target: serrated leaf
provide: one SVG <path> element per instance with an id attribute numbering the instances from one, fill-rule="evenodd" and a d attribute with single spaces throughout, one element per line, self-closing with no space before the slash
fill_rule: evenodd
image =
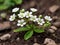
<path id="1" fill-rule="evenodd" d="M 40 29 L 38 28 L 33 30 L 37 33 L 43 33 L 44 31 L 44 29 Z"/>
<path id="2" fill-rule="evenodd" d="M 27 31 L 30 29 L 26 27 L 21 27 L 12 31 L 17 32 Z"/>
<path id="3" fill-rule="evenodd" d="M 24 36 L 24 39 L 27 40 L 32 37 L 33 33 L 33 30 L 28 31 Z"/>

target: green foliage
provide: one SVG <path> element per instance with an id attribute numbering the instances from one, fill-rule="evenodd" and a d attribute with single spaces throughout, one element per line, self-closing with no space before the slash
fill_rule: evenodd
<path id="1" fill-rule="evenodd" d="M 22 3 L 22 0 L 0 0 L 0 10 L 3 10 L 15 5 L 17 5 Z"/>
<path id="2" fill-rule="evenodd" d="M 24 39 L 27 40 L 31 37 L 32 37 L 33 33 L 33 30 L 29 30 L 31 31 L 26 31 L 28 32 L 24 35 Z"/>
<path id="3" fill-rule="evenodd" d="M 26 27 L 21 27 L 17 29 L 14 30 L 14 32 L 19 32 L 26 31 L 28 32 L 24 35 L 24 39 L 27 40 L 33 35 L 33 32 L 39 33 L 43 33 L 44 31 L 44 29 L 43 28 L 39 28 L 32 24 L 28 25 L 24 26 Z"/>
<path id="4" fill-rule="evenodd" d="M 27 31 L 30 29 L 27 27 L 21 27 L 19 28 L 14 30 L 14 32 L 18 32 Z"/>
<path id="5" fill-rule="evenodd" d="M 1 3 L 5 0 L 0 0 L 0 4 Z"/>
<path id="6" fill-rule="evenodd" d="M 51 24 L 48 20 L 44 25 L 44 27 L 49 27 Z"/>
<path id="7" fill-rule="evenodd" d="M 42 29 L 38 29 L 38 28 L 34 30 L 36 33 L 43 33 L 44 31 L 44 29 L 40 28 Z"/>
<path id="8" fill-rule="evenodd" d="M 22 0 L 12 0 L 17 4 L 21 4 Z"/>
<path id="9" fill-rule="evenodd" d="M 15 12 L 16 13 L 15 15 L 13 14 L 12 17 L 9 18 L 10 19 L 10 21 L 14 21 L 15 20 L 16 14 L 17 14 L 18 16 L 17 16 L 17 19 L 18 21 L 17 21 L 18 23 L 17 23 L 17 26 L 20 26 L 21 27 L 15 30 L 14 30 L 14 32 L 22 32 L 22 31 L 26 31 L 26 34 L 24 35 L 24 38 L 25 40 L 28 40 L 29 38 L 31 38 L 32 35 L 33 35 L 33 32 L 36 32 L 36 33 L 43 33 L 44 32 L 44 30 L 46 27 L 49 27 L 52 24 L 50 22 L 53 19 L 50 16 L 44 16 L 44 17 L 42 15 L 36 16 L 36 15 L 34 15 L 34 11 L 37 11 L 37 9 L 31 8 L 30 10 L 32 11 L 27 11 L 25 12 L 25 9 L 18 10 L 18 8 L 17 8 L 17 11 L 14 10 Z M 17 14 L 18 11 L 20 12 Z M 14 19 L 13 18 L 14 18 Z M 18 19 L 19 19 L 19 20 Z"/>

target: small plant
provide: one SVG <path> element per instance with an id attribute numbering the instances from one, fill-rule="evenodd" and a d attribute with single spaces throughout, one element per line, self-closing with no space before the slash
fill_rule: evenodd
<path id="1" fill-rule="evenodd" d="M 3 10 L 15 5 L 17 5 L 22 3 L 22 0 L 0 0 L 0 10 Z"/>
<path id="2" fill-rule="evenodd" d="M 15 8 L 11 11 L 15 13 L 14 14 L 10 16 L 9 20 L 11 21 L 15 21 L 17 18 L 18 22 L 17 20 L 17 26 L 20 26 L 20 28 L 15 29 L 14 32 L 19 32 L 26 31 L 26 34 L 24 35 L 24 39 L 27 40 L 32 36 L 34 32 L 39 33 L 43 33 L 45 28 L 50 26 L 51 25 L 50 21 L 53 19 L 49 16 L 44 16 L 44 17 L 41 15 L 38 16 L 33 14 L 38 11 L 36 10 L 38 9 L 32 8 L 31 7 L 30 11 L 25 11 L 25 9 L 23 9 L 19 10 L 19 8 Z M 19 14 L 16 13 L 19 12 Z"/>

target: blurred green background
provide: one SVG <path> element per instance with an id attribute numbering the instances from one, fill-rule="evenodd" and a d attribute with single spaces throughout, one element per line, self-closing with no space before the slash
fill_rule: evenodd
<path id="1" fill-rule="evenodd" d="M 0 10 L 4 10 L 7 9 L 12 6 L 18 5 L 22 3 L 22 0 L 0 0 Z"/>

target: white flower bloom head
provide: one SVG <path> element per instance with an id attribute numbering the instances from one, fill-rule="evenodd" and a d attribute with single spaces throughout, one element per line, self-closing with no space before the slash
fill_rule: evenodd
<path id="1" fill-rule="evenodd" d="M 23 19 L 19 20 L 18 21 L 17 26 L 19 26 L 23 27 L 26 23 Z"/>
<path id="2" fill-rule="evenodd" d="M 38 10 L 34 8 L 30 8 L 30 9 L 32 12 L 36 12 Z"/>
<path id="3" fill-rule="evenodd" d="M 25 14 L 23 13 L 21 13 L 19 14 L 18 15 L 19 18 L 24 18 L 25 16 Z"/>
<path id="4" fill-rule="evenodd" d="M 53 19 L 49 16 L 45 16 L 44 18 L 49 21 L 51 21 Z"/>
<path id="5" fill-rule="evenodd" d="M 14 13 L 13 15 L 11 15 L 9 19 L 10 21 L 14 21 L 16 16 Z"/>
<path id="6" fill-rule="evenodd" d="M 32 12 L 27 11 L 24 13 L 27 19 L 28 18 L 32 15 Z"/>
<path id="7" fill-rule="evenodd" d="M 16 12 L 20 9 L 19 8 L 16 8 L 12 9 L 12 12 Z"/>
<path id="8" fill-rule="evenodd" d="M 38 18 L 37 22 L 39 25 L 43 25 L 45 23 L 44 19 L 42 19 Z"/>
<path id="9" fill-rule="evenodd" d="M 30 20 L 36 22 L 37 20 L 37 16 L 35 16 L 31 15 Z"/>

